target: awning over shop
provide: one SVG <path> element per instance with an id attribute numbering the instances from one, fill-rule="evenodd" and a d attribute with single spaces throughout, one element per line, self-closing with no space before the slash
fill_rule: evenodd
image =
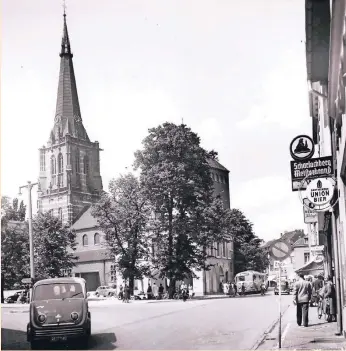
<path id="1" fill-rule="evenodd" d="M 302 273 L 306 275 L 316 275 L 320 274 L 324 272 L 324 267 L 323 260 L 315 260 L 308 262 L 308 263 L 294 272 L 298 273 Z"/>

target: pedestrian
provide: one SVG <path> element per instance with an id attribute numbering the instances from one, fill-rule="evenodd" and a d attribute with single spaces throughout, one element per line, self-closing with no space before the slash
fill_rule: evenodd
<path id="1" fill-rule="evenodd" d="M 128 285 L 126 283 L 124 290 L 124 297 L 123 302 L 128 303 L 129 303 L 130 293 L 130 289 Z"/>
<path id="2" fill-rule="evenodd" d="M 164 288 L 162 284 L 161 283 L 158 289 L 159 299 L 162 299 L 164 291 Z"/>
<path id="3" fill-rule="evenodd" d="M 124 297 L 123 287 L 122 283 L 119 288 L 119 297 L 122 301 Z"/>
<path id="4" fill-rule="evenodd" d="M 244 281 L 241 286 L 241 293 L 244 297 L 245 296 L 245 292 L 246 290 Z"/>
<path id="5" fill-rule="evenodd" d="M 309 303 L 311 299 L 312 293 L 312 287 L 309 281 L 304 279 L 304 274 L 299 274 L 299 280 L 295 284 L 293 292 L 293 302 L 297 307 L 296 313 L 297 323 L 299 327 L 303 324 L 304 327 L 308 327 L 309 320 L 308 316 L 309 310 Z"/>
<path id="6" fill-rule="evenodd" d="M 193 298 L 195 294 L 193 288 L 192 284 L 190 284 L 188 288 L 189 292 L 190 299 L 191 298 Z"/>
<path id="7" fill-rule="evenodd" d="M 158 288 L 155 282 L 153 285 L 153 288 L 152 289 L 154 298 L 157 299 L 158 297 Z"/>
<path id="8" fill-rule="evenodd" d="M 327 310 L 327 306 L 329 306 L 328 321 L 329 322 L 336 321 L 336 293 L 332 278 L 331 276 L 328 276 L 325 287 L 324 292 L 325 306 L 324 310 L 326 315 Z"/>
<path id="9" fill-rule="evenodd" d="M 152 288 L 149 282 L 147 290 L 147 296 L 148 300 L 152 299 Z"/>

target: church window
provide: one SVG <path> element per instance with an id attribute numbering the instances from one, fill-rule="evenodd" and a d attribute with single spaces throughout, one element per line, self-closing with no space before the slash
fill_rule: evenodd
<path id="1" fill-rule="evenodd" d="M 94 238 L 94 245 L 100 245 L 100 235 L 97 233 L 95 233 Z"/>
<path id="2" fill-rule="evenodd" d="M 89 172 L 89 160 L 88 156 L 85 156 L 84 159 L 84 174 L 88 174 Z"/>
<path id="3" fill-rule="evenodd" d="M 45 171 L 45 152 L 46 151 L 42 150 L 40 152 L 40 171 Z"/>
<path id="4" fill-rule="evenodd" d="M 59 152 L 58 159 L 58 173 L 63 173 L 64 169 L 63 160 L 63 155 L 60 153 Z"/>
<path id="5" fill-rule="evenodd" d="M 75 161 L 75 167 L 76 173 L 80 173 L 80 154 L 79 149 L 76 150 Z"/>
<path id="6" fill-rule="evenodd" d="M 51 174 L 54 175 L 56 174 L 56 159 L 54 155 L 52 155 L 51 160 Z"/>
<path id="7" fill-rule="evenodd" d="M 58 212 L 59 216 L 59 220 L 62 222 L 63 221 L 63 217 L 62 208 L 59 208 Z"/>
<path id="8" fill-rule="evenodd" d="M 84 237 L 82 238 L 83 242 L 83 246 L 88 246 L 88 237 L 86 234 L 82 236 Z"/>

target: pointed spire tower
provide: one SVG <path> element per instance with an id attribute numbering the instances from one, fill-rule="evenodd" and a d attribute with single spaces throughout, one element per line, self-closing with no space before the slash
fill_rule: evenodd
<path id="1" fill-rule="evenodd" d="M 40 173 L 39 182 L 41 190 L 38 201 L 39 210 L 44 212 L 51 211 L 53 215 L 59 216 L 63 222 L 72 223 L 82 210 L 91 204 L 97 202 L 102 191 L 102 180 L 100 175 L 99 142 L 91 142 L 82 122 L 81 114 L 73 65 L 73 56 L 67 27 L 66 14 L 64 9 L 63 33 L 60 54 L 60 68 L 56 108 L 54 124 L 47 145 L 40 148 Z"/>

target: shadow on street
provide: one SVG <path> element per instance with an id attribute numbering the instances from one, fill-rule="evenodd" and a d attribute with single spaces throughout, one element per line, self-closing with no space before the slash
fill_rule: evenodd
<path id="1" fill-rule="evenodd" d="M 1 331 L 1 350 L 30 350 L 30 343 L 26 341 L 26 332 L 18 330 L 2 328 Z M 116 349 L 115 342 L 117 341 L 116 337 L 114 333 L 98 333 L 96 334 L 92 334 L 89 342 L 88 349 L 103 350 L 111 350 Z M 80 348 L 78 341 L 67 344 L 53 343 L 46 344 L 45 350 L 48 345 L 50 350 L 79 350 Z"/>

